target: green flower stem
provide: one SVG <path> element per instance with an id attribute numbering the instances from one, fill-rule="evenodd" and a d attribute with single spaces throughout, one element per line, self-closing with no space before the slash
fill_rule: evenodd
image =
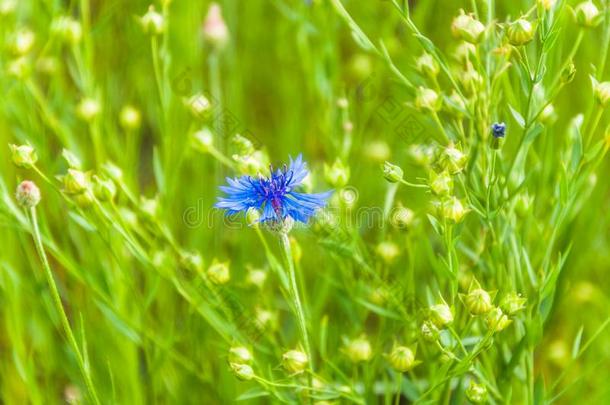
<path id="1" fill-rule="evenodd" d="M 291 250 L 289 238 L 287 232 L 280 232 L 279 234 L 280 242 L 288 273 L 290 286 L 290 294 L 293 301 L 293 304 L 305 350 L 309 360 L 309 367 L 311 372 L 313 372 L 314 364 L 306 324 L 305 313 L 301 303 L 297 282 L 296 272 Z"/>
<path id="2" fill-rule="evenodd" d="M 53 302 L 60 317 L 65 334 L 75 354 L 88 391 L 92 401 L 95 404 L 100 404 L 91 376 L 89 368 L 85 364 L 84 358 L 79 348 L 75 338 L 66 314 L 51 270 L 48 261 L 43 245 L 38 224 L 35 207 L 31 207 L 29 213 L 32 226 L 32 233 L 36 248 L 42 262 L 48 284 L 51 291 Z"/>

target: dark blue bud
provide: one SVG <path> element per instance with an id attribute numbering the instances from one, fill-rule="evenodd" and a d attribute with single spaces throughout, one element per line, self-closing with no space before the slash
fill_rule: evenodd
<path id="1" fill-rule="evenodd" d="M 494 123 L 491 127 L 494 138 L 503 138 L 505 137 L 506 127 L 505 123 L 501 122 L 502 123 Z"/>

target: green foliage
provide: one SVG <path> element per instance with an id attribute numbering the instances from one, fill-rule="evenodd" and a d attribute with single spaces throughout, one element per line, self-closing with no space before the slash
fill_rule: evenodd
<path id="1" fill-rule="evenodd" d="M 608 49 L 610 44 L 610 2 L 488 1 L 222 0 L 219 5 L 186 0 L 136 1 L 0 1 L 0 399 L 4 404 L 295 403 L 490 403 L 495 404 L 608 403 L 610 249 L 606 152 L 610 145 Z M 334 188 L 330 202 L 307 226 L 258 225 L 258 212 L 228 216 L 212 207 L 227 176 L 257 175 L 301 152 L 311 171 L 303 186 L 308 193 Z"/>

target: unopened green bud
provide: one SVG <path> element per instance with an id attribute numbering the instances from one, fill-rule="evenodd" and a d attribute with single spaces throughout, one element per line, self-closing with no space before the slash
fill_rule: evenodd
<path id="1" fill-rule="evenodd" d="M 440 69 L 438 64 L 432 55 L 428 53 L 423 53 L 416 61 L 416 66 L 419 72 L 428 77 L 432 79 L 438 75 Z"/>
<path id="2" fill-rule="evenodd" d="M 606 81 L 606 82 L 597 83 L 594 90 L 595 97 L 598 103 L 603 107 L 607 107 L 610 101 L 610 82 Z"/>
<path id="3" fill-rule="evenodd" d="M 123 173 L 122 171 L 117 165 L 110 161 L 108 161 L 104 163 L 102 167 L 103 171 L 107 176 L 113 180 L 118 183 L 122 181 Z"/>
<path id="4" fill-rule="evenodd" d="M 15 0 L 3 0 L 1 1 L 0 2 L 0 16 L 6 16 L 12 14 L 15 10 L 17 5 L 17 1 Z"/>
<path id="5" fill-rule="evenodd" d="M 555 123 L 556 122 L 558 117 L 554 107 L 553 104 L 549 104 L 545 106 L 540 114 L 539 118 L 540 122 L 547 125 L 551 125 Z"/>
<path id="6" fill-rule="evenodd" d="M 450 174 L 446 170 L 438 174 L 431 170 L 430 174 L 429 185 L 433 192 L 438 195 L 448 195 L 452 192 L 453 188 L 453 180 Z"/>
<path id="7" fill-rule="evenodd" d="M 493 308 L 488 314 L 486 320 L 487 326 L 491 331 L 495 332 L 499 332 L 503 330 L 513 322 L 509 318 L 500 308 Z"/>
<path id="8" fill-rule="evenodd" d="M 73 199 L 76 205 L 81 208 L 85 209 L 90 207 L 93 205 L 94 201 L 94 196 L 90 190 L 86 190 L 85 192 L 78 194 L 74 195 Z"/>
<path id="9" fill-rule="evenodd" d="M 229 352 L 228 359 L 230 363 L 241 364 L 249 364 L 253 361 L 253 357 L 250 351 L 246 348 L 242 346 L 238 346 L 234 347 L 230 347 Z"/>
<path id="10" fill-rule="evenodd" d="M 246 221 L 248 225 L 253 226 L 257 225 L 260 219 L 261 215 L 260 211 L 253 207 L 251 209 L 250 207 L 246 213 Z"/>
<path id="11" fill-rule="evenodd" d="M 555 5 L 557 0 L 538 0 L 538 4 L 546 11 L 550 11 Z"/>
<path id="12" fill-rule="evenodd" d="M 573 81 L 574 78 L 576 73 L 576 69 L 574 63 L 570 62 L 563 70 L 561 74 L 561 81 L 564 85 L 569 83 Z"/>
<path id="13" fill-rule="evenodd" d="M 149 219 L 153 219 L 157 217 L 159 212 L 159 202 L 156 197 L 152 198 L 147 198 L 142 196 L 140 199 L 140 209 L 145 218 Z"/>
<path id="14" fill-rule="evenodd" d="M 158 35 L 163 33 L 165 29 L 165 21 L 163 16 L 159 13 L 155 11 L 154 5 L 150 5 L 148 11 L 142 16 L 140 21 L 145 32 L 150 35 Z"/>
<path id="15" fill-rule="evenodd" d="M 297 350 L 290 350 L 282 355 L 282 365 L 287 372 L 293 375 L 302 373 L 306 369 L 308 362 L 308 356 L 304 352 Z"/>
<path id="16" fill-rule="evenodd" d="M 483 82 L 483 78 L 479 72 L 469 63 L 466 68 L 459 72 L 458 79 L 460 83 L 464 88 L 465 92 L 469 95 L 475 94 L 480 88 Z"/>
<path id="17" fill-rule="evenodd" d="M 434 155 L 434 147 L 429 145 L 416 144 L 410 146 L 408 150 L 409 155 L 413 159 L 416 164 L 420 166 L 425 167 L 429 166 L 433 159 Z"/>
<path id="18" fill-rule="evenodd" d="M 601 19 L 601 15 L 599 10 L 592 0 L 581 2 L 575 9 L 575 15 L 577 23 L 583 27 L 587 28 L 591 28 L 596 26 L 600 23 Z"/>
<path id="19" fill-rule="evenodd" d="M 378 163 L 382 163 L 391 157 L 391 152 L 390 148 L 386 142 L 382 140 L 374 140 L 369 142 L 368 142 L 364 148 L 364 153 L 367 158 L 372 161 Z"/>
<path id="20" fill-rule="evenodd" d="M 462 171 L 466 166 L 468 159 L 467 155 L 460 149 L 457 146 L 451 145 L 444 149 L 439 161 L 440 166 L 446 170 L 451 174 L 456 174 Z"/>
<path id="21" fill-rule="evenodd" d="M 17 145 L 11 144 L 10 146 L 12 158 L 13 163 L 18 167 L 27 168 L 31 168 L 37 162 L 38 158 L 34 148 L 28 145 Z"/>
<path id="22" fill-rule="evenodd" d="M 463 218 L 468 211 L 468 209 L 464 207 L 462 201 L 455 197 L 451 197 L 441 203 L 441 213 L 444 218 L 451 220 L 456 223 L 461 222 Z"/>
<path id="23" fill-rule="evenodd" d="M 213 146 L 214 138 L 213 134 L 209 128 L 206 127 L 194 133 L 192 137 L 192 143 L 194 148 L 199 151 L 203 153 L 207 153 Z"/>
<path id="24" fill-rule="evenodd" d="M 60 16 L 53 21 L 51 25 L 51 31 L 59 37 L 63 41 L 67 42 L 71 44 L 75 44 L 79 43 L 82 38 L 82 28 L 80 22 L 76 20 L 69 16 Z"/>
<path id="25" fill-rule="evenodd" d="M 492 301 L 490 294 L 486 291 L 480 288 L 476 288 L 469 292 L 464 298 L 464 303 L 467 308 L 472 315 L 481 315 L 487 313 L 493 309 Z"/>
<path id="26" fill-rule="evenodd" d="M 376 252 L 381 259 L 387 264 L 394 262 L 396 258 L 400 255 L 400 250 L 396 244 L 390 241 L 385 241 L 378 244 L 376 248 Z"/>
<path id="27" fill-rule="evenodd" d="M 88 189 L 89 185 L 89 175 L 79 170 L 70 168 L 65 176 L 63 176 L 63 180 L 64 192 L 68 194 L 73 194 L 73 195 L 82 193 Z"/>
<path id="28" fill-rule="evenodd" d="M 422 336 L 426 341 L 430 342 L 434 342 L 438 340 L 439 336 L 439 330 L 435 324 L 431 321 L 429 320 L 425 320 L 427 321 L 424 321 L 421 328 L 421 332 Z"/>
<path id="29" fill-rule="evenodd" d="M 364 334 L 362 336 L 350 341 L 346 347 L 345 352 L 347 356 L 351 361 L 355 363 L 366 362 L 372 358 L 372 349 L 369 341 Z"/>
<path id="30" fill-rule="evenodd" d="M 195 252 L 185 252 L 181 254 L 180 261 L 182 265 L 185 268 L 198 274 L 202 269 L 203 265 L 203 259 L 199 253 Z"/>
<path id="31" fill-rule="evenodd" d="M 348 183 L 350 175 L 350 168 L 346 165 L 339 159 L 336 159 L 332 165 L 324 165 L 324 172 L 325 180 L 334 187 L 338 188 L 342 188 Z"/>
<path id="32" fill-rule="evenodd" d="M 454 116 L 458 118 L 462 117 L 467 109 L 466 105 L 462 96 L 461 96 L 454 90 L 448 98 L 444 104 L 446 108 L 446 110 Z"/>
<path id="33" fill-rule="evenodd" d="M 229 363 L 231 369 L 234 374 L 241 380 L 247 381 L 251 380 L 256 376 L 251 366 L 247 364 Z"/>
<path id="34" fill-rule="evenodd" d="M 110 179 L 102 179 L 97 176 L 93 176 L 93 191 L 96 198 L 101 201 L 109 201 L 113 200 L 116 194 L 116 186 L 114 182 Z"/>
<path id="35" fill-rule="evenodd" d="M 63 149 L 62 152 L 62 156 L 68 165 L 69 168 L 77 170 L 81 170 L 82 166 L 80 159 L 73 153 L 69 150 L 67 149 Z"/>
<path id="36" fill-rule="evenodd" d="M 398 166 L 386 161 L 383 166 L 383 173 L 384 177 L 388 182 L 393 183 L 400 182 L 403 178 L 403 170 Z"/>
<path id="37" fill-rule="evenodd" d="M 13 52 L 17 55 L 22 56 L 30 52 L 35 42 L 36 38 L 34 32 L 26 28 L 22 28 L 15 33 L 13 39 L 12 48 Z"/>
<path id="38" fill-rule="evenodd" d="M 21 182 L 18 186 L 16 190 L 15 196 L 17 201 L 20 206 L 28 209 L 36 206 L 40 202 L 41 198 L 41 194 L 39 189 L 34 182 L 26 180 Z"/>
<path id="39" fill-rule="evenodd" d="M 521 296 L 520 294 L 512 292 L 505 296 L 502 300 L 500 306 L 503 312 L 510 316 L 514 315 L 525 308 L 525 304 L 527 299 Z"/>
<path id="40" fill-rule="evenodd" d="M 237 150 L 239 155 L 249 155 L 255 152 L 255 148 L 252 142 L 247 138 L 239 134 L 235 134 L 231 139 L 232 144 Z"/>
<path id="41" fill-rule="evenodd" d="M 471 59 L 475 57 L 476 53 L 476 46 L 469 42 L 461 41 L 452 52 L 452 57 L 462 64 L 467 64 Z"/>
<path id="42" fill-rule="evenodd" d="M 400 372 L 405 372 L 409 371 L 413 368 L 419 363 L 415 359 L 415 354 L 410 348 L 403 346 L 395 346 L 388 357 L 389 362 L 393 369 Z"/>
<path id="43" fill-rule="evenodd" d="M 451 310 L 448 305 L 443 303 L 444 304 L 438 304 L 434 305 L 429 308 L 430 315 L 430 319 L 434 325 L 438 328 L 443 328 L 453 322 L 453 315 Z"/>
<path id="44" fill-rule="evenodd" d="M 532 24 L 528 20 L 521 18 L 509 24 L 508 31 L 508 38 L 511 45 L 516 46 L 520 46 L 524 45 L 528 43 L 534 38 L 535 30 Z"/>
<path id="45" fill-rule="evenodd" d="M 461 14 L 454 18 L 451 27 L 452 32 L 455 37 L 477 45 L 480 41 L 485 30 L 485 26 L 481 22 L 477 20 L 470 14 L 465 14 L 461 9 Z"/>
<path id="46" fill-rule="evenodd" d="M 428 111 L 435 112 L 441 109 L 442 103 L 442 99 L 437 92 L 431 89 L 420 86 L 416 91 L 415 106 L 419 111 Z"/>
<path id="47" fill-rule="evenodd" d="M 250 269 L 247 274 L 246 282 L 251 285 L 253 285 L 259 288 L 263 287 L 267 278 L 267 272 L 263 270 L 259 269 Z"/>
<path id="48" fill-rule="evenodd" d="M 209 100 L 202 94 L 196 94 L 185 100 L 184 103 L 194 117 L 199 119 L 203 118 L 204 114 L 211 109 L 211 104 Z"/>
<path id="49" fill-rule="evenodd" d="M 127 130 L 135 130 L 139 128 L 141 124 L 141 115 L 139 110 L 134 107 L 130 105 L 125 105 L 121 110 L 119 116 L 119 120 L 122 127 Z"/>
<path id="50" fill-rule="evenodd" d="M 98 101 L 92 98 L 84 98 L 78 105 L 76 110 L 79 117 L 86 122 L 90 122 L 94 120 L 99 114 L 101 110 L 100 105 Z"/>
<path id="51" fill-rule="evenodd" d="M 409 228 L 413 223 L 415 216 L 414 212 L 410 209 L 405 207 L 400 206 L 393 210 L 390 220 L 391 225 L 398 229 L 404 230 Z"/>
<path id="52" fill-rule="evenodd" d="M 207 270 L 206 273 L 211 282 L 218 285 L 227 284 L 230 280 L 230 273 L 229 266 L 228 262 L 219 262 L 215 261 Z"/>
<path id="53" fill-rule="evenodd" d="M 487 390 L 484 385 L 478 384 L 471 380 L 468 387 L 465 392 L 468 399 L 472 402 L 476 404 L 481 404 L 487 402 Z"/>
<path id="54" fill-rule="evenodd" d="M 222 15 L 222 8 L 216 3 L 211 3 L 203 25 L 203 32 L 205 41 L 213 47 L 217 48 L 221 48 L 225 46 L 229 38 L 229 33 L 225 22 Z"/>

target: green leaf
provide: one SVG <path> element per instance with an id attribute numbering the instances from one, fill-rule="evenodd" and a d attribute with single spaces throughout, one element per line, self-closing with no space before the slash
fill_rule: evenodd
<path id="1" fill-rule="evenodd" d="M 525 128 L 525 121 L 522 115 L 515 109 L 510 105 L 508 105 L 509 109 L 515 120 L 521 128 Z"/>

